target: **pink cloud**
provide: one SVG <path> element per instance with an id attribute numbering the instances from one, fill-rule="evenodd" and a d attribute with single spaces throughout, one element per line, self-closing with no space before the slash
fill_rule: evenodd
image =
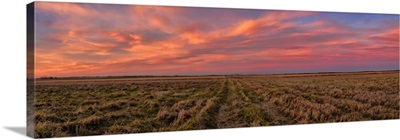
<path id="1" fill-rule="evenodd" d="M 335 70 L 350 70 L 367 68 L 370 61 L 372 66 L 376 64 L 377 68 L 384 68 L 388 69 L 397 66 L 399 43 L 399 26 L 377 26 L 380 20 L 370 19 L 378 23 L 365 26 L 362 22 L 351 17 L 344 18 L 328 17 L 329 13 L 307 12 L 269 11 L 256 11 L 248 13 L 238 10 L 219 12 L 205 16 L 198 17 L 200 9 L 195 10 L 188 8 L 145 6 L 121 6 L 117 7 L 104 5 L 91 6 L 83 4 L 38 2 L 37 10 L 39 15 L 38 24 L 39 30 L 36 55 L 36 76 L 58 76 L 115 75 L 202 74 L 246 73 L 260 73 L 293 71 L 326 71 L 335 66 Z M 345 23 L 341 20 L 358 23 L 357 27 L 351 24 Z"/>

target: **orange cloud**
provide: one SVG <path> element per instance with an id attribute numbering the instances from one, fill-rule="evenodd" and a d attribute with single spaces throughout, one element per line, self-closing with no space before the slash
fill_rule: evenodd
<path id="1" fill-rule="evenodd" d="M 390 29 L 385 32 L 378 35 L 370 36 L 368 39 L 382 43 L 396 46 L 399 46 L 399 38 L 400 38 L 399 36 L 400 32 L 398 28 L 392 28 L 394 29 Z"/>
<path id="2" fill-rule="evenodd" d="M 130 45 L 138 44 L 141 43 L 142 39 L 142 37 L 140 35 L 128 33 L 118 32 L 110 32 L 108 35 L 114 39 L 115 41 L 125 43 L 123 42 L 127 42 Z"/>
<path id="3" fill-rule="evenodd" d="M 350 39 L 344 38 L 345 39 L 335 40 L 327 40 L 329 41 L 318 43 L 321 45 L 339 45 L 348 44 L 355 43 L 361 40 L 354 39 Z"/>
<path id="4" fill-rule="evenodd" d="M 127 49 L 126 50 L 130 52 L 131 56 L 131 58 L 133 58 L 137 60 L 152 58 L 158 59 L 169 58 L 178 56 L 182 55 L 186 53 L 186 51 L 181 49 L 183 46 L 182 42 L 171 40 L 163 40 L 165 41 L 155 42 L 151 44 L 145 45 L 144 44 L 134 45 Z"/>
<path id="5" fill-rule="evenodd" d="M 59 76 L 114 75 L 202 74 L 250 73 L 259 70 L 258 72 L 284 71 L 288 68 L 299 67 L 305 69 L 320 70 L 318 65 L 327 67 L 331 64 L 344 69 L 358 66 L 355 61 L 372 62 L 381 64 L 387 68 L 398 64 L 399 35 L 398 26 L 392 28 L 370 24 L 364 26 L 363 20 L 359 20 L 351 15 L 335 15 L 347 17 L 347 22 L 357 22 L 357 24 L 345 24 L 341 22 L 344 18 L 324 16 L 331 13 L 274 11 L 252 11 L 216 9 L 197 9 L 173 7 L 151 6 L 134 6 L 98 5 L 93 7 L 83 4 L 38 2 L 38 23 L 36 60 L 36 76 Z M 335 61 L 348 61 L 350 62 L 341 64 Z M 369 19 L 379 24 L 380 20 Z M 214 14 L 206 13 L 210 11 L 218 11 Z M 367 62 L 359 65 L 366 66 Z M 381 62 L 385 60 L 385 66 Z"/>
<path id="6" fill-rule="evenodd" d="M 248 20 L 246 21 L 245 21 L 241 23 L 236 27 L 233 30 L 232 34 L 233 36 L 238 35 L 247 35 L 245 36 L 251 35 L 258 31 L 262 26 L 262 23 L 256 20 Z"/>
<path id="7" fill-rule="evenodd" d="M 197 65 L 202 64 L 206 64 L 212 62 L 219 61 L 223 61 L 227 60 L 229 56 L 225 54 L 202 54 L 200 55 L 184 59 L 183 59 L 176 60 L 176 62 L 188 64 L 193 64 Z"/>
<path id="8" fill-rule="evenodd" d="M 62 3 L 44 2 L 35 2 L 35 8 L 37 8 L 39 10 L 47 12 L 56 13 L 60 15 L 72 15 L 70 16 L 77 15 L 81 15 L 86 16 L 94 14 L 94 12 L 86 9 L 77 4 L 71 3 Z"/>

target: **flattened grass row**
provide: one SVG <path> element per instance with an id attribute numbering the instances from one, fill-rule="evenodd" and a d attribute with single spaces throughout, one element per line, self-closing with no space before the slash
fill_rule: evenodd
<path id="1" fill-rule="evenodd" d="M 284 116 L 289 124 L 310 123 L 338 122 L 389 119 L 399 119 L 399 103 L 400 99 L 399 92 L 399 77 L 398 73 L 391 73 L 387 74 L 381 74 L 342 76 L 316 77 L 300 78 L 271 78 L 267 80 L 258 78 L 239 79 L 241 81 L 264 98 L 266 102 L 274 103 L 280 114 Z"/>
<path id="2" fill-rule="evenodd" d="M 58 80 L 53 83 L 39 81 L 35 91 L 35 105 L 36 111 L 34 115 L 36 122 L 35 137 L 53 137 L 110 134 L 187 130 L 277 125 L 334 122 L 391 119 L 399 119 L 399 78 L 398 73 L 391 73 L 346 75 L 303 77 L 229 77 L 212 79 L 208 78 L 202 79 L 136 81 L 132 80 L 114 82 L 110 81 L 95 82 L 85 81 L 75 82 Z"/>

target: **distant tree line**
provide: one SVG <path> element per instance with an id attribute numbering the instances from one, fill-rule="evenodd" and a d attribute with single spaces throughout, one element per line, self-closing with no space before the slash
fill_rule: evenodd
<path id="1" fill-rule="evenodd" d="M 42 77 L 38 78 L 40 79 L 59 79 L 57 77 L 53 76 L 44 76 Z"/>

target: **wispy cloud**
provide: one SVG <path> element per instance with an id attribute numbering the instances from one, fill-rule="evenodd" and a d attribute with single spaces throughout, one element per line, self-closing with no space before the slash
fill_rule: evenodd
<path id="1" fill-rule="evenodd" d="M 109 75 L 169 75 L 194 74 L 268 73 L 336 71 L 399 69 L 399 15 L 310 12 L 230 9 L 196 8 L 152 6 L 111 5 L 42 2 L 36 2 L 37 20 L 36 76 L 66 76 Z"/>

